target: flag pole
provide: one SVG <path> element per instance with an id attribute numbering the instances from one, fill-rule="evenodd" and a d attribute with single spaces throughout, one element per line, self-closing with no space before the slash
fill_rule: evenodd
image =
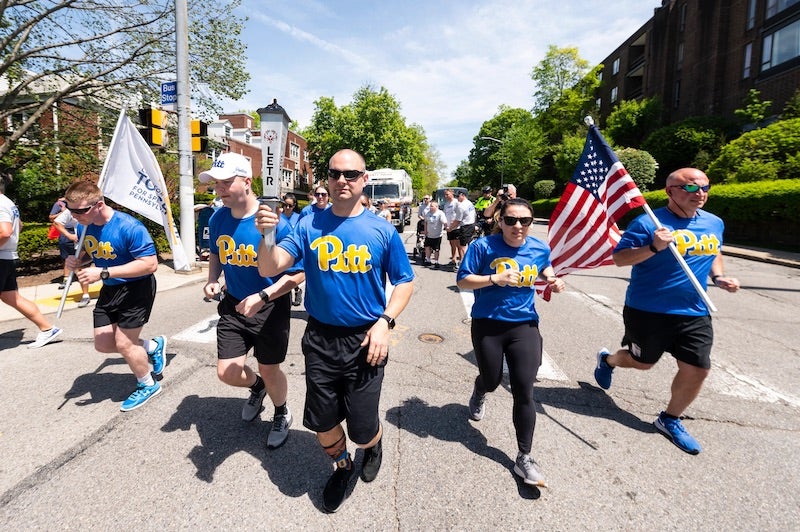
<path id="1" fill-rule="evenodd" d="M 74 277 L 74 270 L 71 270 L 66 281 L 58 309 L 55 317 L 60 320 L 71 283 Z M 78 259 L 82 251 L 87 229 L 85 225 L 79 239 L 75 247 L 75 251 L 74 258 Z M 113 145 L 125 115 L 126 109 L 124 106 L 121 111 L 116 125 L 111 144 Z M 106 176 L 109 160 L 108 155 L 104 162 L 97 185 L 102 191 L 102 184 Z M 108 153 L 111 153 L 110 148 Z"/>

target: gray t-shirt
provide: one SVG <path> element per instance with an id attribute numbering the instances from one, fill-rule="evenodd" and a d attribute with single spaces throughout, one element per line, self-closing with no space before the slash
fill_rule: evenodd
<path id="1" fill-rule="evenodd" d="M 437 238 L 442 237 L 445 232 L 445 226 L 447 223 L 446 217 L 442 210 L 438 210 L 434 213 L 429 211 L 426 216 L 426 236 L 430 238 Z"/>
<path id="2" fill-rule="evenodd" d="M 4 244 L 0 245 L 0 259 L 9 260 L 13 260 L 18 258 L 17 250 L 19 237 L 20 221 L 19 211 L 16 205 L 7 197 L 3 194 L 0 194 L 0 223 L 5 222 L 10 223 L 12 228 L 11 234 L 9 238 Z"/>

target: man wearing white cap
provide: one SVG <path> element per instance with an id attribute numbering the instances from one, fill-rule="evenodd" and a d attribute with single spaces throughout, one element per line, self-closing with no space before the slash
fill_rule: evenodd
<path id="1" fill-rule="evenodd" d="M 257 418 L 262 410 L 263 398 L 268 394 L 274 406 L 273 424 L 267 440 L 267 447 L 273 449 L 281 446 L 287 439 L 293 419 L 287 405 L 288 381 L 280 366 L 285 359 L 288 347 L 291 303 L 289 294 L 304 278 L 301 266 L 283 275 L 270 278 L 263 277 L 258 273 L 257 250 L 262 237 L 253 221 L 260 202 L 252 190 L 252 166 L 248 159 L 237 153 L 223 153 L 214 162 L 211 169 L 200 174 L 198 180 L 204 184 L 214 180 L 214 187 L 224 206 L 215 212 L 209 221 L 210 245 L 208 281 L 204 288 L 205 297 L 213 298 L 221 293 L 220 274 L 225 273 L 225 293 L 218 306 L 220 318 L 217 326 L 218 378 L 228 385 L 250 388 L 250 397 L 243 407 L 242 419 L 249 422 Z M 276 240 L 280 241 L 291 229 L 283 217 L 276 230 Z M 246 364 L 246 355 L 252 347 L 258 363 L 258 374 Z"/>

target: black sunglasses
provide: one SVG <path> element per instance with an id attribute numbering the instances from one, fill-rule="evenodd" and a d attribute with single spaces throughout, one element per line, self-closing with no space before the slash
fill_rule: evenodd
<path id="1" fill-rule="evenodd" d="M 680 188 L 685 191 L 691 193 L 695 193 L 701 190 L 706 193 L 710 190 L 711 186 L 710 184 L 702 186 L 695 184 L 684 184 L 680 185 L 674 185 L 669 188 Z"/>
<path id="2" fill-rule="evenodd" d="M 324 197 L 328 196 L 328 193 L 326 192 L 318 192 L 314 193 L 314 196 L 319 197 Z"/>
<path id="3" fill-rule="evenodd" d="M 284 208 L 294 208 L 294 204 L 292 203 L 284 203 L 286 202 L 282 203 L 282 204 Z"/>
<path id="4" fill-rule="evenodd" d="M 343 175 L 347 181 L 353 181 L 357 179 L 362 176 L 366 172 L 357 170 L 343 170 L 329 169 L 328 174 L 329 178 L 334 180 L 338 179 L 340 175 Z"/>
<path id="5" fill-rule="evenodd" d="M 533 220 L 533 217 L 522 217 L 504 216 L 502 217 L 504 224 L 510 226 L 514 226 L 518 222 L 524 227 L 530 226 Z"/>
<path id="6" fill-rule="evenodd" d="M 91 210 L 98 202 L 93 202 L 90 206 L 83 208 L 70 208 L 68 205 L 67 207 L 70 211 L 72 214 L 77 215 L 85 214 Z"/>

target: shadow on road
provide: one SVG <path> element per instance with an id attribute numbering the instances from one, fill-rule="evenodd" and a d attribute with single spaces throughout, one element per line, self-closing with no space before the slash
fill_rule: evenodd
<path id="1" fill-rule="evenodd" d="M 470 423 L 468 407 L 464 404 L 448 404 L 441 406 L 432 406 L 420 398 L 412 397 L 405 400 L 401 406 L 391 408 L 387 411 L 386 420 L 390 423 L 421 438 L 431 437 L 441 440 L 461 443 L 471 452 L 494 461 L 509 471 L 513 478 L 518 478 L 513 474 L 514 460 L 500 450 L 488 445 L 486 437 Z M 538 488 L 529 486 L 518 480 L 520 496 L 524 498 L 538 499 L 540 495 Z"/>
<path id="2" fill-rule="evenodd" d="M 333 470 L 330 461 L 319 446 L 315 434 L 307 431 L 290 429 L 290 435 L 285 445 L 278 449 L 266 449 L 266 440 L 271 426 L 268 415 L 264 414 L 253 422 L 248 423 L 241 420 L 241 409 L 245 398 L 200 397 L 196 394 L 184 398 L 171 418 L 160 430 L 167 432 L 196 430 L 201 443 L 190 450 L 187 456 L 196 468 L 196 478 L 212 483 L 216 469 L 235 453 L 244 452 L 260 460 L 270 479 L 282 494 L 292 497 L 299 497 L 307 494 L 314 505 L 322 509 L 321 493 L 324 486 Z M 294 416 L 294 425 L 301 423 L 299 413 Z"/>
<path id="3" fill-rule="evenodd" d="M 24 336 L 25 329 L 14 329 L 0 334 L 0 350 L 8 349 L 12 349 L 18 347 L 21 343 L 21 341 Z"/>

